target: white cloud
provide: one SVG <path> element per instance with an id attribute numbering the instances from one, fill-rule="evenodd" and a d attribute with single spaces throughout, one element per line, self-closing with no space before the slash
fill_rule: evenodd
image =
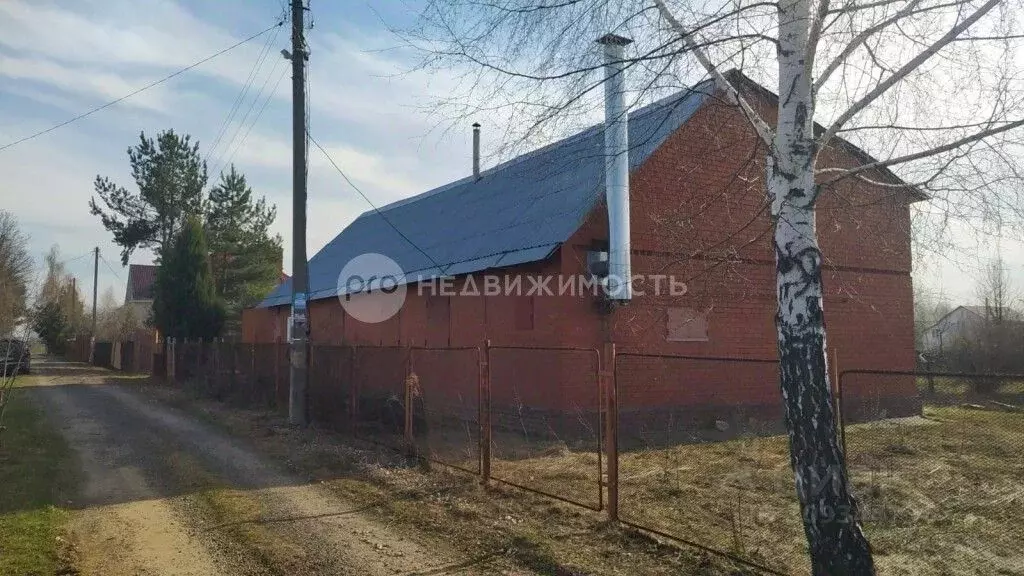
<path id="1" fill-rule="evenodd" d="M 131 81 L 118 74 L 76 66 L 68 66 L 52 61 L 39 59 L 35 57 L 14 57 L 0 54 L 0 74 L 13 81 L 27 81 L 37 83 L 46 83 L 67 93 L 90 96 L 101 102 L 117 99 L 151 82 L 157 78 L 147 79 L 138 78 Z M 126 101 L 124 105 L 163 111 L 168 108 L 169 100 L 164 90 L 158 87 L 144 92 L 136 97 Z"/>

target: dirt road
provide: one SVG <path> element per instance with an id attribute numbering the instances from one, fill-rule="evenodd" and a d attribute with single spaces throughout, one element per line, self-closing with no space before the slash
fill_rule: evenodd
<path id="1" fill-rule="evenodd" d="M 43 377 L 29 391 L 76 450 L 85 476 L 80 500 L 68 504 L 74 511 L 70 530 L 77 566 L 83 574 L 112 575 L 303 574 L 345 574 L 362 575 L 486 573 L 485 567 L 459 568 L 467 564 L 437 542 L 415 542 L 373 519 L 369 513 L 322 488 L 281 470 L 217 428 L 138 393 L 129 386 L 103 383 L 102 373 L 71 364 L 41 362 L 35 367 Z"/>

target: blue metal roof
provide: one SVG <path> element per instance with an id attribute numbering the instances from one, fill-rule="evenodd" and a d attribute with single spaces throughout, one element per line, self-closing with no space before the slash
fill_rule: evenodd
<path id="1" fill-rule="evenodd" d="M 346 262 L 363 253 L 380 253 L 399 263 L 408 282 L 544 260 L 562 243 L 568 240 L 602 198 L 604 190 L 604 125 L 598 125 L 558 142 L 499 165 L 482 173 L 479 181 L 469 177 L 361 215 L 315 255 L 309 262 L 309 301 L 338 296 L 338 276 Z M 666 139 L 698 110 L 712 90 L 710 80 L 633 112 L 629 117 L 630 170 L 639 167 Z M 277 306 L 291 303 L 291 279 L 278 286 L 259 306 Z"/>

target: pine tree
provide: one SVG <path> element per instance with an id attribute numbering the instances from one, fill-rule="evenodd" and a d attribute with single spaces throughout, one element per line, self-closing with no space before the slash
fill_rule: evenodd
<path id="1" fill-rule="evenodd" d="M 190 216 L 203 213 L 203 190 L 207 182 L 207 168 L 199 153 L 198 143 L 193 144 L 189 135 L 180 136 L 171 129 L 158 134 L 155 140 L 142 133 L 138 144 L 127 151 L 138 193 L 134 194 L 105 177 L 97 176 L 93 185 L 106 210 L 92 197 L 89 202 L 91 213 L 99 216 L 105 228 L 113 234 L 115 243 L 122 247 L 122 263 L 126 265 L 132 252 L 137 248 L 152 248 L 159 253 L 172 239 L 183 222 Z"/>
<path id="2" fill-rule="evenodd" d="M 219 336 L 224 320 L 224 308 L 216 295 L 210 267 L 209 252 L 202 223 L 198 217 L 192 216 L 186 220 L 178 233 L 161 252 L 161 264 L 156 277 L 154 305 L 154 324 L 165 336 L 180 339 L 210 339 Z"/>
<path id="3" fill-rule="evenodd" d="M 282 260 L 282 241 L 280 236 L 270 234 L 269 229 L 276 216 L 276 207 L 267 205 L 265 198 L 254 200 L 253 193 L 244 176 L 232 165 L 228 173 L 222 173 L 218 185 L 211 189 L 208 202 L 207 223 L 211 253 L 211 260 L 216 294 L 225 303 L 227 331 L 237 331 L 242 309 L 256 305 L 279 283 Z"/>

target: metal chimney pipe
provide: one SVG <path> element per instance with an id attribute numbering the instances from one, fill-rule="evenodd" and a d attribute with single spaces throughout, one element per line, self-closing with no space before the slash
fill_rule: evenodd
<path id="1" fill-rule="evenodd" d="M 628 126 L 625 99 L 625 47 L 633 40 L 612 34 L 607 34 L 596 41 L 604 46 L 605 64 L 605 145 L 606 167 L 606 200 L 609 223 L 609 271 L 607 293 L 610 300 L 628 301 L 632 298 L 631 277 L 630 240 Z"/>
<path id="2" fill-rule="evenodd" d="M 480 179 L 480 131 L 481 125 L 477 123 L 472 124 L 473 130 L 473 175 L 475 181 Z"/>

